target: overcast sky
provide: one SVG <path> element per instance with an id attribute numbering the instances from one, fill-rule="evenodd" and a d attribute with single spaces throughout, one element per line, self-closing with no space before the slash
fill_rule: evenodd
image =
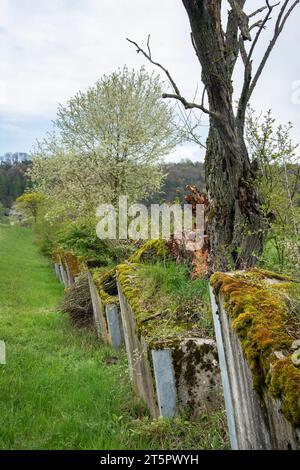
<path id="1" fill-rule="evenodd" d="M 151 34 L 153 56 L 167 66 L 187 98 L 192 100 L 197 84 L 201 90 L 200 69 L 190 42 L 190 29 L 187 16 L 180 0 L 0 0 L 0 155 L 9 151 L 30 151 L 36 138 L 41 138 L 50 127 L 59 103 L 64 103 L 77 92 L 93 84 L 100 76 L 126 64 L 130 67 L 139 67 L 144 64 L 147 68 L 152 69 L 126 41 L 126 36 L 142 42 Z M 292 121 L 294 125 L 294 138 L 300 142 L 300 72 L 299 55 L 300 33 L 300 8 L 298 5 L 276 47 L 253 97 L 252 106 L 259 112 L 272 108 L 276 118 L 283 122 Z M 169 158 L 176 159 L 189 157 L 197 161 L 204 156 L 196 145 L 185 145 Z M 251 10 L 265 3 L 258 0 L 247 0 Z M 269 32 L 265 32 L 263 40 L 266 47 Z M 236 78 L 236 83 L 242 82 L 239 69 Z"/>

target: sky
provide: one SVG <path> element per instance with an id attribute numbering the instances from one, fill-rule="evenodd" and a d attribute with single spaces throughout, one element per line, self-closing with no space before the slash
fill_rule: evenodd
<path id="1" fill-rule="evenodd" d="M 201 69 L 191 45 L 189 21 L 181 0 L 42 0 L 0 0 L 0 155 L 6 152 L 30 151 L 36 139 L 41 139 L 50 128 L 59 103 L 64 103 L 80 90 L 86 89 L 104 74 L 108 74 L 125 64 L 137 68 L 143 65 L 150 71 L 154 69 L 126 40 L 126 36 L 143 44 L 151 33 L 152 56 L 168 68 L 185 97 L 192 101 L 196 89 L 201 96 Z M 300 6 L 297 6 L 276 46 L 253 96 L 252 107 L 261 114 L 272 108 L 275 119 L 282 123 L 290 121 L 294 124 L 293 139 L 300 142 L 300 68 L 299 54 L 300 34 Z M 168 159 L 177 161 L 184 157 L 196 161 L 203 159 L 203 151 L 195 144 L 185 144 L 177 149 Z M 264 32 L 262 44 L 258 50 L 255 65 L 269 41 L 272 26 L 270 22 L 268 31 Z M 242 80 L 242 69 L 240 64 L 235 75 L 236 97 Z M 263 0 L 247 0 L 248 12 L 264 4 Z M 203 119 L 203 141 L 207 131 L 207 124 Z M 226 17 L 227 6 L 224 0 L 224 20 Z"/>

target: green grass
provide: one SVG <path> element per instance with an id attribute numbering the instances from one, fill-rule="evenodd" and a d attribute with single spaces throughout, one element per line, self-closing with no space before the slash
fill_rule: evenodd
<path id="1" fill-rule="evenodd" d="M 207 280 L 202 278 L 191 279 L 190 271 L 186 265 L 182 264 L 178 264 L 173 261 L 164 262 L 157 262 L 153 264 L 142 264 L 137 274 L 142 279 L 143 287 L 143 297 L 146 308 L 151 306 L 159 311 L 165 309 L 169 312 L 171 316 L 195 325 L 204 337 L 214 336 L 213 324 L 210 304 L 209 285 Z"/>
<path id="2" fill-rule="evenodd" d="M 188 422 L 181 418 L 170 420 L 150 420 L 144 407 L 134 401 L 128 375 L 126 358 L 124 352 L 118 352 L 119 362 L 114 365 L 106 365 L 103 361 L 108 356 L 116 353 L 100 343 L 92 331 L 75 329 L 70 324 L 68 317 L 58 312 L 57 307 L 63 295 L 63 289 L 55 277 L 46 260 L 41 257 L 32 243 L 32 232 L 24 228 L 0 225 L 0 339 L 6 341 L 7 365 L 0 365 L 0 449 L 180 449 L 217 449 L 227 447 L 223 412 L 205 416 L 194 422 Z"/>
<path id="3" fill-rule="evenodd" d="M 7 364 L 0 367 L 0 449 L 118 449 L 124 446 L 122 433 L 126 431 L 119 417 L 125 406 L 130 408 L 131 398 L 131 391 L 126 368 L 126 361 L 123 353 L 118 355 L 120 359 L 118 364 L 109 366 L 103 364 L 103 358 L 113 352 L 108 348 L 99 345 L 98 339 L 88 330 L 79 331 L 72 328 L 67 317 L 57 312 L 56 308 L 63 294 L 62 288 L 54 276 L 46 261 L 39 256 L 32 242 L 32 236 L 30 230 L 2 225 L 0 229 L 0 339 L 5 340 L 7 352 Z M 133 447 L 138 447 L 144 444 L 136 438 Z"/>

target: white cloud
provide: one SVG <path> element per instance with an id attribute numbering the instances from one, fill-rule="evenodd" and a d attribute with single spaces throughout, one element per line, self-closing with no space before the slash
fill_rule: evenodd
<path id="1" fill-rule="evenodd" d="M 0 115 L 1 146 L 0 152 L 16 150 L 16 143 L 21 146 L 24 141 L 24 150 L 28 150 L 31 139 L 42 134 L 54 117 L 58 103 L 64 102 L 80 89 L 88 87 L 102 75 L 126 64 L 130 67 L 138 67 L 142 65 L 151 68 L 126 40 L 127 36 L 142 42 L 151 33 L 153 54 L 169 68 L 186 96 L 191 99 L 196 88 L 201 82 L 201 71 L 190 42 L 190 29 L 188 19 L 180 0 L 42 0 L 0 0 L 0 71 L 2 96 L 5 89 L 5 99 L 0 100 Z M 299 107 L 292 103 L 292 83 L 300 78 L 300 69 L 296 54 L 290 46 L 300 42 L 297 11 L 289 22 L 267 67 L 264 75 L 253 97 L 253 105 L 257 110 L 272 108 L 276 117 L 283 121 L 292 120 L 295 125 L 295 137 L 300 137 Z M 175 159 L 181 152 L 194 158 L 202 153 L 188 145 L 177 149 Z M 7 122 L 18 121 L 18 138 L 14 138 L 13 132 L 7 133 L 4 128 Z M 252 9 L 261 4 L 261 0 L 251 0 Z M 241 70 L 236 78 L 241 82 Z M 269 34 L 265 33 L 265 45 Z"/>

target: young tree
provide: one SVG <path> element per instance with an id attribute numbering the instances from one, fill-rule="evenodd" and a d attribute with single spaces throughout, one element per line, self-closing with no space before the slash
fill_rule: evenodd
<path id="1" fill-rule="evenodd" d="M 182 0 L 188 15 L 192 31 L 191 36 L 193 46 L 202 69 L 202 81 L 205 88 L 202 103 L 189 102 L 181 93 L 179 88 L 167 69 L 153 59 L 149 45 L 146 51 L 131 40 L 140 52 L 166 73 L 173 89 L 173 93 L 165 93 L 163 97 L 179 100 L 186 109 L 198 109 L 209 115 L 210 127 L 205 161 L 207 193 L 210 205 L 208 232 L 211 255 L 210 265 L 212 270 L 226 270 L 230 266 L 242 268 L 254 265 L 261 253 L 269 224 L 268 218 L 262 209 L 263 200 L 257 189 L 255 165 L 251 165 L 245 142 L 244 132 L 246 108 L 267 61 L 284 27 L 289 16 L 300 1 L 286 0 L 273 5 L 267 0 L 262 7 L 250 13 L 245 12 L 246 0 L 227 0 L 230 7 L 226 28 L 222 23 L 221 9 L 225 2 L 221 0 Z M 279 3 L 280 7 L 275 23 L 273 35 L 255 72 L 253 65 L 253 55 L 262 33 Z M 244 82 L 236 111 L 234 104 L 233 74 L 239 55 L 244 63 Z M 204 97 L 206 92 L 209 107 L 206 107 Z M 258 15 L 263 16 L 256 22 Z"/>
<path id="2" fill-rule="evenodd" d="M 258 171 L 258 182 L 261 193 L 264 198 L 264 212 L 274 214 L 274 221 L 271 226 L 268 238 L 276 248 L 278 264 L 282 270 L 290 263 L 299 270 L 300 264 L 300 160 L 297 151 L 299 146 L 293 143 L 290 136 L 293 124 L 277 125 L 270 111 L 262 118 L 255 115 L 254 111 L 250 109 L 246 119 L 246 137 L 251 161 L 256 164 Z"/>
<path id="3" fill-rule="evenodd" d="M 127 195 L 130 200 L 137 200 L 149 196 L 160 188 L 163 174 L 159 164 L 165 155 L 172 151 L 178 140 L 177 132 L 173 124 L 173 110 L 162 98 L 162 83 L 157 75 L 150 75 L 142 68 L 138 71 L 130 71 L 125 67 L 109 76 L 105 76 L 85 92 L 80 92 L 69 101 L 66 106 L 60 106 L 55 123 L 55 132 L 38 145 L 31 174 L 39 190 L 60 198 L 61 202 L 78 208 L 80 212 L 86 211 L 94 213 L 96 207 L 101 202 L 117 204 L 120 195 Z"/>
<path id="4" fill-rule="evenodd" d="M 16 202 L 15 207 L 17 211 L 21 213 L 24 217 L 28 218 L 28 217 L 33 219 L 33 221 L 36 221 L 38 213 L 38 210 L 43 200 L 43 198 L 41 194 L 37 193 L 24 193 L 24 194 L 16 199 Z"/>

